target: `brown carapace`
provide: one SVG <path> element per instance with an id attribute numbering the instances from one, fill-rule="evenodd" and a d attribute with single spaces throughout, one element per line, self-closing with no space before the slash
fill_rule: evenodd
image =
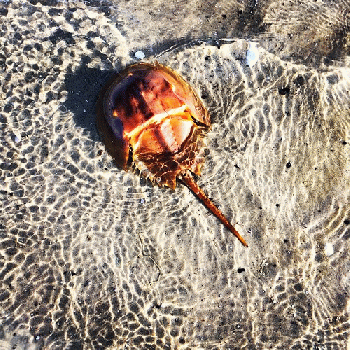
<path id="1" fill-rule="evenodd" d="M 108 151 L 115 160 L 118 166 L 127 170 L 132 163 L 142 174 L 161 186 L 167 186 L 175 190 L 177 178 L 185 183 L 213 214 L 247 247 L 246 242 L 220 211 L 199 187 L 194 180 L 191 173 L 200 175 L 200 169 L 203 163 L 202 147 L 204 134 L 210 128 L 210 116 L 201 101 L 191 87 L 174 71 L 160 64 L 138 63 L 128 67 L 113 77 L 102 90 L 97 105 L 97 122 L 98 128 Z"/>

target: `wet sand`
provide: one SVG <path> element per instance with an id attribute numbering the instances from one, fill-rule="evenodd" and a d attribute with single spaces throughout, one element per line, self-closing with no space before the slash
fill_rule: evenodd
<path id="1" fill-rule="evenodd" d="M 349 278 L 350 196 L 350 115 L 349 4 L 345 2 L 257 2 L 254 7 L 250 2 L 226 1 L 210 3 L 180 1 L 176 3 L 123 1 L 122 2 L 0 1 L 0 210 L 0 349 L 153 349 L 346 349 L 348 345 L 349 309 L 348 302 Z M 106 151 L 96 128 L 95 106 L 99 92 L 110 75 L 141 59 L 146 62 L 158 61 L 177 71 L 194 87 L 208 109 L 213 125 L 206 139 L 206 158 L 199 184 L 250 244 L 247 249 L 210 214 L 186 187 L 179 183 L 175 191 L 155 186 L 135 173 L 118 169 Z"/>

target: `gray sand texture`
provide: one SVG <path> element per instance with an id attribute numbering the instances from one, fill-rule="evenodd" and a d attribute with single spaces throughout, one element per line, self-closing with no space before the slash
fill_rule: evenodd
<path id="1" fill-rule="evenodd" d="M 350 8 L 349 1 L 273 0 L 184 1 L 130 0 L 111 1 L 7 0 L 0 3 L 0 350 L 67 349 L 148 349 L 245 350 L 286 349 L 349 349 L 350 233 Z M 186 79 L 201 97 L 211 116 L 212 126 L 206 137 L 205 162 L 198 183 L 250 244 L 247 249 L 213 216 L 183 184 L 178 183 L 176 190 L 158 187 L 134 172 L 119 169 L 107 152 L 96 127 L 95 106 L 100 90 L 114 72 L 139 61 L 161 63 L 172 68 Z"/>

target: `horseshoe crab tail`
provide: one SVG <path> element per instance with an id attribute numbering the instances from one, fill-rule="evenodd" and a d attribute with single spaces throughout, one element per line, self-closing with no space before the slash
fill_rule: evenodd
<path id="1" fill-rule="evenodd" d="M 210 211 L 220 220 L 222 224 L 234 234 L 245 247 L 248 247 L 248 245 L 244 239 L 237 231 L 234 227 L 226 218 L 223 214 L 207 196 L 201 188 L 197 184 L 189 172 L 185 172 L 179 177 L 194 194 L 199 198 L 209 211 Z"/>

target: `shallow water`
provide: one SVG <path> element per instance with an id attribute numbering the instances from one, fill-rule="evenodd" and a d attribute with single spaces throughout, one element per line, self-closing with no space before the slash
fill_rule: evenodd
<path id="1" fill-rule="evenodd" d="M 348 253 L 350 232 L 349 196 L 350 115 L 349 2 L 281 1 L 163 2 L 109 1 L 33 1 L 0 2 L 0 116 L 1 156 L 0 349 L 348 349 L 350 266 Z M 249 243 L 246 249 L 202 205 L 187 188 L 180 184 L 175 191 L 156 187 L 136 174 L 118 169 L 102 143 L 95 126 L 95 105 L 99 91 L 112 72 L 138 60 L 143 54 L 148 62 L 157 60 L 182 74 L 201 96 L 211 115 L 213 125 L 207 137 L 206 158 L 199 184 L 227 216 Z"/>

